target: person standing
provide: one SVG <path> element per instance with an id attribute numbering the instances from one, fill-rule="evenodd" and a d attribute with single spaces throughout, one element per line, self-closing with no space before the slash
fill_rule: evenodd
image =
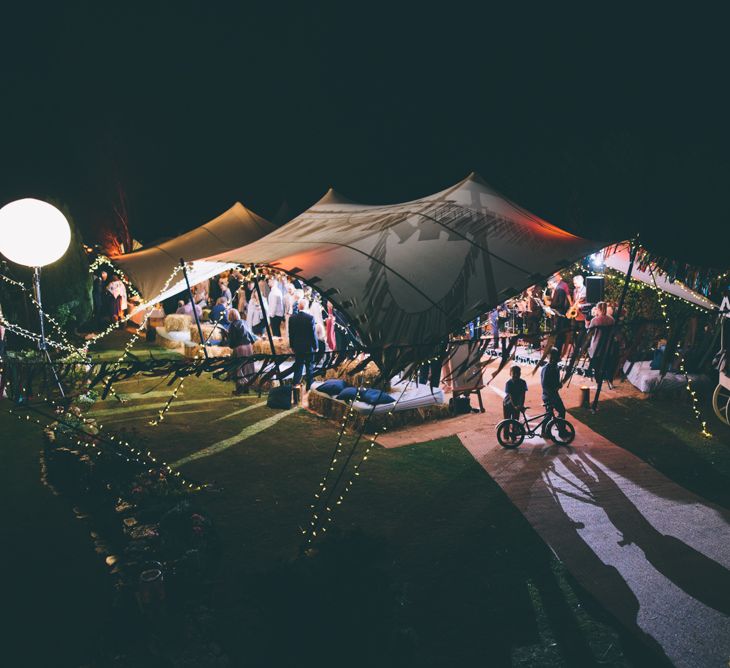
<path id="1" fill-rule="evenodd" d="M 262 309 L 258 298 L 258 294 L 254 292 L 247 304 L 246 309 L 246 320 L 254 334 L 260 335 L 265 331 L 265 324 Z"/>
<path id="2" fill-rule="evenodd" d="M 238 270 L 234 268 L 230 273 L 228 277 L 228 286 L 232 296 L 232 300 L 228 303 L 236 303 L 237 299 L 236 294 L 240 288 L 242 284 L 242 276 Z"/>
<path id="3" fill-rule="evenodd" d="M 608 315 L 608 306 L 606 302 L 598 302 L 595 308 L 595 314 L 588 325 L 588 331 L 592 333 L 592 339 L 589 346 L 590 367 L 595 372 L 600 364 L 602 356 L 608 356 L 605 350 L 609 343 L 610 331 L 614 324 L 615 320 L 611 315 Z"/>
<path id="4" fill-rule="evenodd" d="M 248 303 L 251 299 L 256 289 L 256 285 L 254 280 L 250 279 L 246 282 L 244 289 L 246 302 Z"/>
<path id="5" fill-rule="evenodd" d="M 554 328 L 556 336 L 555 347 L 561 356 L 567 333 L 569 329 L 569 325 L 565 316 L 570 305 L 570 291 L 568 285 L 562 278 L 561 273 L 556 273 L 553 278 L 554 286 L 551 293 L 551 307 L 556 313 Z"/>
<path id="6" fill-rule="evenodd" d="M 111 315 L 112 322 L 119 322 L 122 320 L 127 309 L 127 293 L 125 285 L 116 274 L 113 274 L 106 289 L 113 298 L 113 309 Z"/>
<path id="7" fill-rule="evenodd" d="M 251 330 L 246 322 L 240 318 L 240 313 L 235 309 L 230 309 L 227 314 L 228 324 L 228 345 L 232 350 L 232 355 L 237 358 L 248 358 L 236 370 L 236 375 L 234 395 L 248 394 L 250 384 L 255 375 L 255 366 L 251 358 L 253 354 L 253 344 L 258 338 Z"/>
<path id="8" fill-rule="evenodd" d="M 307 311 L 307 303 L 303 298 L 298 305 L 298 311 L 289 318 L 289 344 L 294 354 L 293 378 L 292 382 L 294 386 L 300 385 L 302 377 L 302 371 L 304 368 L 306 380 L 306 389 L 309 390 L 312 382 L 312 368 L 313 356 L 318 348 L 318 340 L 316 335 L 314 318 Z"/>
<path id="9" fill-rule="evenodd" d="M 498 349 L 499 345 L 499 307 L 498 307 L 489 312 L 489 321 L 493 342 L 493 349 Z"/>
<path id="10" fill-rule="evenodd" d="M 93 311 L 94 324 L 96 328 L 100 328 L 103 324 L 104 312 L 104 293 L 106 286 L 108 276 L 106 271 L 102 270 L 99 274 L 95 274 L 93 280 L 92 292 L 93 304 Z"/>
<path id="11" fill-rule="evenodd" d="M 232 295 L 230 290 L 228 286 L 228 281 L 224 278 L 219 279 L 219 288 L 220 296 L 225 297 L 228 304 L 232 304 Z"/>
<path id="12" fill-rule="evenodd" d="M 581 330 L 585 328 L 586 318 L 582 308 L 586 303 L 586 289 L 583 276 L 578 274 L 573 277 L 573 283 L 572 306 L 575 310 L 575 326 L 576 330 Z"/>
<path id="13" fill-rule="evenodd" d="M 271 326 L 273 336 L 281 337 L 281 324 L 284 318 L 285 313 L 283 296 L 277 280 L 271 276 L 268 280 L 269 292 L 267 306 L 267 313 Z"/>
<path id="14" fill-rule="evenodd" d="M 550 350 L 549 357 L 549 362 L 543 368 L 541 373 L 542 399 L 547 406 L 547 410 L 556 412 L 560 418 L 564 418 L 566 413 L 564 404 L 558 392 L 562 387 L 558 365 L 560 358 L 559 350 L 555 347 Z"/>
<path id="15" fill-rule="evenodd" d="M 540 323 L 543 315 L 543 310 L 541 302 L 541 291 L 537 285 L 528 291 L 527 304 L 527 308 L 525 313 L 526 325 L 526 334 L 532 346 L 539 344 Z"/>
<path id="16" fill-rule="evenodd" d="M 333 311 L 333 307 L 331 302 L 328 302 L 327 307 L 327 317 L 325 322 L 326 332 L 326 337 L 327 345 L 330 350 L 336 350 L 337 346 L 335 329 L 336 325 L 335 318 Z"/>

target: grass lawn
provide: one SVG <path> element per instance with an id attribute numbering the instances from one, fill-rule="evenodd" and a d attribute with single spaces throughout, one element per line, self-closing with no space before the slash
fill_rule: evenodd
<path id="1" fill-rule="evenodd" d="M 516 508 L 455 437 L 389 450 L 376 445 L 342 506 L 338 506 L 334 525 L 312 556 L 300 558 L 301 530 L 310 521 L 310 505 L 336 442 L 336 425 L 303 411 L 272 411 L 259 396 L 231 397 L 231 385 L 206 378 L 187 380 L 161 425 L 149 426 L 173 389 L 160 379 L 134 378 L 114 385 L 125 404 L 111 396 L 96 404 L 91 414 L 108 430 L 122 430 L 155 456 L 178 466 L 185 476 L 214 486 L 201 497 L 216 524 L 223 542 L 223 556 L 212 586 L 211 601 L 221 645 L 238 666 L 532 666 L 657 665 L 655 658 L 621 631 L 573 581 Z M 56 601 L 58 635 L 72 637 L 79 623 L 92 636 L 102 632 L 105 592 L 102 561 L 63 498 L 53 497 L 39 480 L 38 458 L 41 445 L 39 432 L 0 411 L 5 507 L 17 504 L 28 519 L 12 529 L 19 556 L 12 561 L 16 599 L 22 600 L 25 579 L 37 579 L 30 588 L 35 607 Z M 129 334 L 111 334 L 102 357 L 116 360 Z M 141 342 L 134 350 L 142 357 L 148 347 L 157 358 L 171 354 Z M 611 425 L 609 401 L 595 418 Z M 687 451 L 709 469 L 709 461 L 692 449 Z M 39 565 L 26 555 L 36 553 L 46 555 Z M 27 621 L 33 606 L 17 622 Z M 59 554 L 47 555 L 61 543 Z"/>
<path id="2" fill-rule="evenodd" d="M 216 485 L 204 498 L 224 542 L 224 553 L 212 596 L 222 645 L 235 661 L 252 666 L 341 665 L 451 666 L 456 665 L 574 666 L 643 664 L 644 652 L 614 630 L 596 606 L 574 585 L 524 518 L 455 437 L 392 450 L 375 448 L 337 516 L 333 529 L 314 557 L 297 559 L 302 533 L 310 517 L 309 505 L 336 441 L 335 425 L 303 411 L 284 413 L 266 408 L 259 397 L 231 398 L 229 385 L 206 379 L 187 380 L 164 422 L 153 428 L 148 423 L 171 390 L 154 379 L 121 382 L 116 390 L 129 398 L 123 406 L 112 398 L 97 403 L 93 412 L 106 427 L 123 428 L 157 456 L 171 463 L 216 444 L 228 445 L 212 455 L 186 462 L 179 468 L 188 477 Z M 264 424 L 266 428 L 251 435 L 251 429 Z"/>
<path id="3" fill-rule="evenodd" d="M 599 433 L 643 459 L 672 480 L 711 501 L 730 509 L 730 428 L 719 421 L 709 406 L 703 404 L 702 410 L 713 438 L 709 439 L 701 436 L 699 425 L 689 405 L 676 399 L 660 398 L 625 397 L 602 400 L 596 415 L 586 410 L 572 409 L 571 413 Z"/>

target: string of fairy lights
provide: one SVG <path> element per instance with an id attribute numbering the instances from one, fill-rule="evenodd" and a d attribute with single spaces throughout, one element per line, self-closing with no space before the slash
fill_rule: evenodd
<path id="1" fill-rule="evenodd" d="M 685 353 L 679 352 L 679 372 L 685 376 L 685 387 L 691 399 L 693 412 L 696 419 L 700 425 L 700 433 L 707 438 L 712 438 L 712 434 L 708 428 L 707 421 L 703 418 L 696 390 L 694 390 L 690 376 L 686 369 Z M 666 331 L 668 332 L 670 328 L 670 318 L 668 312 L 668 307 L 665 298 L 666 293 L 657 287 L 656 289 L 658 302 L 663 319 L 664 317 Z"/>
<path id="2" fill-rule="evenodd" d="M 332 457 L 323 477 L 318 486 L 317 490 L 314 494 L 314 500 L 310 507 L 313 511 L 310 520 L 309 525 L 306 529 L 302 529 L 302 534 L 307 535 L 311 533 L 306 543 L 311 543 L 312 538 L 317 536 L 316 530 L 319 519 L 318 511 L 318 506 L 323 496 L 327 491 L 327 483 L 331 475 L 333 475 L 335 470 L 335 464 L 342 455 L 343 439 L 347 435 L 346 426 L 350 418 L 354 413 L 354 403 L 359 399 L 362 388 L 359 383 L 355 398 L 344 413 L 342 421 L 339 426 L 337 442 Z M 326 532 L 326 527 L 322 527 L 321 531 Z"/>
<path id="3" fill-rule="evenodd" d="M 351 476 L 342 486 L 339 494 L 333 503 L 330 502 L 344 473 L 351 459 L 354 455 L 367 423 L 374 412 L 376 405 L 372 407 L 366 418 L 365 423 L 361 426 L 356 440 L 352 446 L 348 455 L 340 468 L 340 473 L 333 483 L 329 494 L 322 499 L 323 495 L 327 490 L 326 483 L 335 470 L 334 465 L 342 454 L 342 437 L 347 434 L 346 425 L 355 410 L 354 405 L 358 398 L 363 387 L 359 386 L 354 399 L 345 413 L 341 423 L 335 452 L 315 495 L 315 503 L 311 504 L 312 515 L 309 521 L 309 526 L 301 531 L 304 536 L 304 546 L 311 546 L 317 537 L 317 530 L 324 534 L 327 530 L 327 525 L 333 522 L 335 509 L 342 505 L 347 495 L 351 490 L 356 478 L 360 476 L 360 470 L 376 443 L 378 436 L 387 430 L 386 423 L 393 414 L 412 381 L 408 379 L 400 394 L 387 413 L 379 429 L 374 432 L 372 437 L 367 439 L 367 444 L 358 462 L 353 465 Z M 423 363 L 428 364 L 441 358 L 435 355 Z"/>
<path id="4" fill-rule="evenodd" d="M 141 296 L 125 273 L 107 256 L 103 254 L 99 254 L 89 265 L 89 273 L 93 273 L 98 269 L 104 266 L 112 267 L 114 272 L 124 284 L 129 294 L 130 294 L 134 297 L 141 299 Z"/>
<path id="5" fill-rule="evenodd" d="M 62 426 L 69 428 L 78 433 L 80 437 L 75 440 L 76 445 L 84 448 L 91 453 L 102 454 L 95 441 L 106 442 L 125 451 L 125 461 L 142 464 L 148 467 L 148 473 L 153 473 L 155 469 L 162 470 L 176 478 L 181 486 L 185 487 L 190 491 L 201 491 L 206 487 L 183 477 L 181 472 L 173 468 L 166 462 L 154 457 L 150 451 L 145 452 L 131 445 L 129 441 L 112 433 L 103 433 L 103 424 L 96 424 L 95 420 L 84 417 L 78 408 L 78 414 L 74 414 L 48 397 L 44 397 L 43 401 L 50 406 L 52 411 L 57 414 L 52 421 L 44 425 L 39 418 L 31 418 L 29 413 L 8 408 L 8 413 L 23 421 L 36 423 L 46 431 L 54 434 Z M 66 419 L 79 420 L 81 424 L 95 427 L 99 431 L 95 434 L 91 434 Z M 26 405 L 26 410 L 34 410 L 37 414 L 41 412 L 31 406 Z M 89 438 L 86 441 L 82 436 Z"/>
<path id="6" fill-rule="evenodd" d="M 51 346 L 59 350 L 70 352 L 72 356 L 78 353 L 78 349 L 70 343 L 61 325 L 58 321 L 45 311 L 43 311 L 32 292 L 21 282 L 11 278 L 3 274 L 0 274 L 0 279 L 6 283 L 21 290 L 42 313 L 44 318 L 51 326 L 52 330 L 56 332 L 61 340 L 61 343 L 46 337 L 46 343 Z M 0 313 L 0 323 L 15 335 L 38 344 L 41 340 L 41 336 L 5 319 L 1 311 Z"/>
<path id="7" fill-rule="evenodd" d="M 116 322 L 113 322 L 101 332 L 96 333 L 87 339 L 81 349 L 86 354 L 89 347 L 119 328 L 135 316 L 143 308 L 147 308 L 149 317 L 149 310 L 152 306 L 152 302 L 145 302 L 137 308 Z M 179 266 L 176 266 L 166 280 L 160 293 L 161 294 L 167 290 L 175 277 L 183 268 Z M 134 345 L 139 337 L 136 337 L 131 345 Z M 126 350 L 123 357 L 127 354 Z"/>

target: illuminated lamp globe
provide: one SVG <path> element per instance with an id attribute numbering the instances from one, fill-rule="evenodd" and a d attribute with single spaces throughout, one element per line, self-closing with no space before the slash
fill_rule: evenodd
<path id="1" fill-rule="evenodd" d="M 68 222 L 62 212 L 49 203 L 31 198 L 25 198 L 7 204 L 0 209 L 0 253 L 13 262 L 30 267 L 41 267 L 55 262 L 64 255 L 70 244 L 71 232 Z"/>

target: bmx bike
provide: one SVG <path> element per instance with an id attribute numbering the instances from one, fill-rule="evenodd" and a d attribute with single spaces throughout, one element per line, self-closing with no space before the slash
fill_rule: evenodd
<path id="1" fill-rule="evenodd" d="M 575 439 L 575 429 L 571 422 L 563 418 L 557 417 L 550 406 L 545 404 L 546 412 L 538 416 L 528 417 L 526 413 L 527 407 L 520 409 L 521 420 L 512 418 L 503 420 L 497 426 L 497 439 L 502 447 L 512 449 L 519 447 L 527 437 L 532 438 L 538 436 L 554 442 L 558 445 L 569 445 Z"/>

